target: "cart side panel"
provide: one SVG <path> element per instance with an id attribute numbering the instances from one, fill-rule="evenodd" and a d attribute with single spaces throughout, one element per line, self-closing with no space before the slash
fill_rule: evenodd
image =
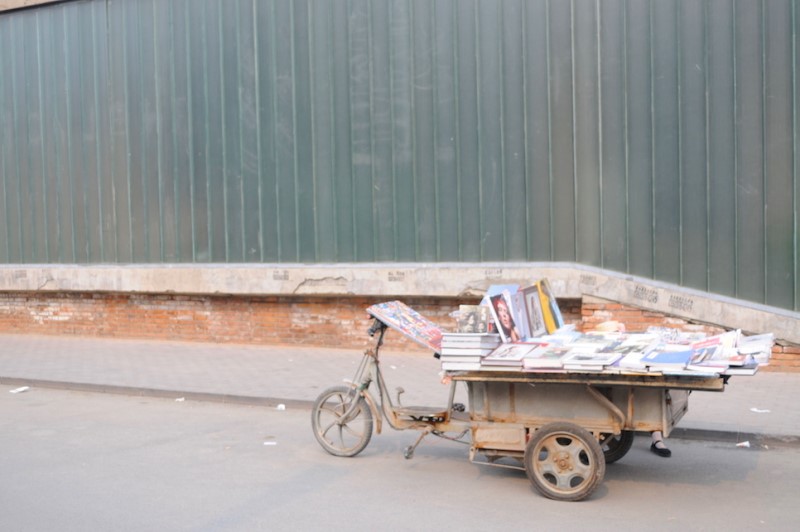
<path id="1" fill-rule="evenodd" d="M 620 423 L 605 406 L 601 404 L 590 394 L 585 385 L 575 384 L 537 384 L 505 382 L 469 382 L 470 412 L 472 420 L 499 423 L 516 423 L 534 429 L 551 422 L 560 421 L 569 421 L 591 430 L 606 432 L 619 432 Z"/>
<path id="2" fill-rule="evenodd" d="M 594 432 L 617 433 L 623 429 L 647 432 L 661 430 L 667 435 L 688 410 L 688 391 L 648 387 L 606 386 L 595 388 L 612 406 L 605 404 L 592 393 L 585 384 L 561 383 L 529 383 L 494 381 L 473 381 L 468 383 L 471 421 L 480 423 L 482 432 L 488 436 L 490 430 L 504 431 L 503 424 L 521 425 L 532 431 L 550 422 L 568 421 Z M 509 435 L 483 437 L 472 432 L 474 441 L 489 440 L 505 441 Z M 492 422 L 498 426 L 490 429 Z M 516 435 L 516 426 L 512 431 Z"/>
<path id="3" fill-rule="evenodd" d="M 472 426 L 472 444 L 475 449 L 488 449 L 512 451 L 524 452 L 527 441 L 527 429 L 523 424 L 509 423 L 479 422 L 474 422 Z"/>
<path id="4" fill-rule="evenodd" d="M 664 436 L 667 437 L 673 429 L 688 411 L 688 398 L 691 391 L 683 390 L 667 390 L 665 398 L 665 410 L 667 419 L 663 429 Z"/>
<path id="5" fill-rule="evenodd" d="M 688 410 L 688 398 L 689 392 L 685 390 L 666 390 L 662 388 L 628 387 L 613 387 L 609 392 L 613 401 L 626 415 L 627 421 L 625 429 L 644 432 L 661 431 L 667 436 Z"/>

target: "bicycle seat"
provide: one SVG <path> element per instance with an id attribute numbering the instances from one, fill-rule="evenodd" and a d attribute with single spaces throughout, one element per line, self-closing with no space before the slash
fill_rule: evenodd
<path id="1" fill-rule="evenodd" d="M 401 406 L 403 407 L 398 407 L 394 410 L 397 415 L 407 417 L 414 419 L 433 420 L 438 420 L 445 419 L 448 410 L 440 408 L 423 406 Z"/>

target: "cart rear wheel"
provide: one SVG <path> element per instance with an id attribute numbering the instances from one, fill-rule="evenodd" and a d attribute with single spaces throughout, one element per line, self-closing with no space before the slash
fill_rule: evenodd
<path id="1" fill-rule="evenodd" d="M 586 430 L 571 423 L 558 422 L 545 425 L 536 431 L 526 446 L 524 458 L 526 472 L 533 486 L 545 496 L 552 499 L 568 501 L 579 501 L 589 496 L 602 481 L 605 471 L 605 462 L 602 450 L 596 439 Z"/>
<path id="2" fill-rule="evenodd" d="M 601 434 L 600 444 L 607 464 L 615 462 L 622 458 L 631 449 L 634 439 L 634 431 L 623 431 L 618 435 L 614 435 L 610 433 L 605 433 Z"/>
<path id="3" fill-rule="evenodd" d="M 371 439 L 373 428 L 373 420 L 372 413 L 365 400 L 354 389 L 344 386 L 336 386 L 323 391 L 316 400 L 312 408 L 312 426 L 316 439 L 327 452 L 335 456 L 350 457 L 357 455 L 365 448 Z M 347 412 L 353 400 L 357 401 L 355 409 L 345 418 Z"/>

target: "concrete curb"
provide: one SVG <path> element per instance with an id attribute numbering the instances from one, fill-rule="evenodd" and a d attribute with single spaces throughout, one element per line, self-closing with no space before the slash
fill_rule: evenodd
<path id="1" fill-rule="evenodd" d="M 696 428 L 684 428 L 676 427 L 669 435 L 669 439 L 684 439 L 689 440 L 712 441 L 726 443 L 737 444 L 745 442 L 749 442 L 750 447 L 760 447 L 764 448 L 773 447 L 800 447 L 800 437 L 791 435 L 768 434 L 749 432 L 716 430 Z"/>
<path id="2" fill-rule="evenodd" d="M 284 404 L 284 408 L 311 410 L 314 401 L 304 400 L 240 395 L 150 388 L 88 383 L 57 381 L 36 379 L 0 377 L 0 385 L 15 386 L 28 386 L 34 388 L 39 388 L 133 396 L 150 397 L 175 400 L 181 398 L 187 400 L 274 408 Z M 766 434 L 747 432 L 675 427 L 668 438 L 701 441 L 709 441 L 736 444 L 748 441 L 751 448 L 787 447 L 800 447 L 800 437 L 790 435 Z"/>
<path id="3" fill-rule="evenodd" d="M 88 383 L 42 380 L 38 379 L 14 378 L 0 377 L 0 385 L 19 386 L 28 386 L 32 388 L 41 388 L 94 393 L 104 393 L 120 395 L 150 397 L 176 400 L 180 398 L 187 400 L 256 406 L 275 407 L 282 404 L 287 408 L 300 409 L 311 409 L 313 401 L 227 394 L 175 390 Z"/>

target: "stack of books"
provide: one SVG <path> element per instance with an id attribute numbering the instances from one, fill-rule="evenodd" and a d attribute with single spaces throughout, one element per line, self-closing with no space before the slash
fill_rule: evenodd
<path id="1" fill-rule="evenodd" d="M 688 343 L 681 339 L 662 342 L 651 351 L 643 360 L 649 372 L 671 375 L 705 376 L 726 375 L 754 375 L 758 370 L 759 366 L 768 364 L 773 342 L 772 334 L 760 335 L 749 337 L 743 336 L 739 329 L 700 339 L 694 338 Z"/>
<path id="2" fill-rule="evenodd" d="M 760 366 L 768 364 L 774 341 L 772 333 L 745 337 L 738 329 L 713 336 L 666 327 L 651 327 L 644 333 L 632 333 L 597 331 L 582 333 L 577 331 L 574 325 L 565 325 L 548 283 L 543 279 L 523 289 L 516 285 L 492 285 L 487 291 L 480 305 L 461 305 L 458 314 L 458 333 L 443 333 L 440 354 L 442 368 L 447 371 L 493 371 L 602 373 L 637 375 L 683 375 L 697 377 L 728 375 L 754 375 Z"/>
<path id="3" fill-rule="evenodd" d="M 521 342 L 502 342 L 498 334 L 444 333 L 441 357 L 443 369 L 449 371 L 513 371 L 547 373 L 598 373 L 640 375 L 665 375 L 699 377 L 710 377 L 722 375 L 754 375 L 760 367 L 768 362 L 772 347 L 772 335 L 759 335 L 755 337 L 744 337 L 737 330 L 698 340 L 693 332 L 690 339 L 675 337 L 666 341 L 651 333 L 632 333 L 603 336 L 595 334 L 556 334 Z"/>
<path id="4" fill-rule="evenodd" d="M 500 335 L 491 333 L 443 333 L 441 344 L 440 359 L 443 371 L 473 371 L 480 370 L 483 357 L 493 352 L 501 344 Z"/>

